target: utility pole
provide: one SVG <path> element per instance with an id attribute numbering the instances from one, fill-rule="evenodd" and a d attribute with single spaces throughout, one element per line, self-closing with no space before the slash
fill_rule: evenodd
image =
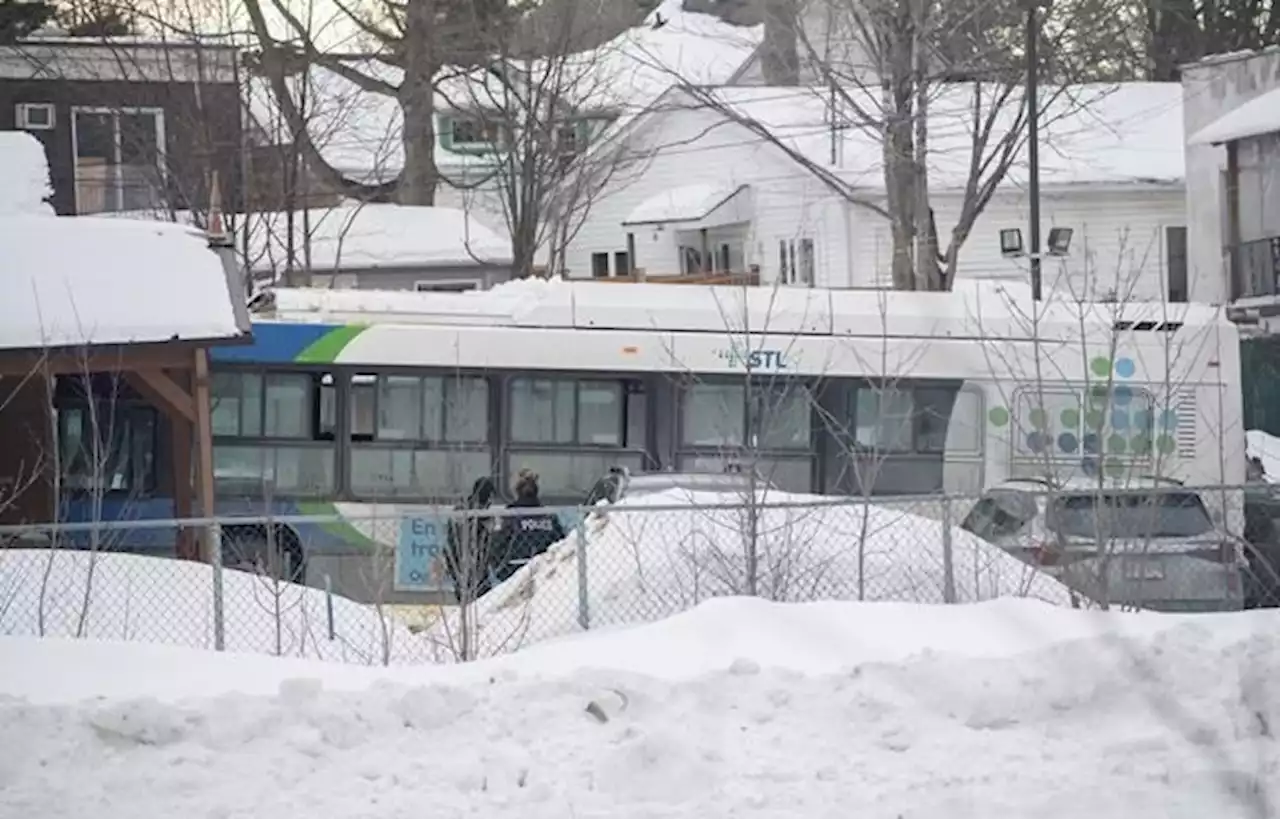
<path id="1" fill-rule="evenodd" d="M 1038 94 L 1038 46 L 1039 32 L 1038 7 L 1040 0 L 1027 0 L 1026 31 L 1026 91 L 1028 126 L 1028 154 L 1029 240 L 1030 274 L 1033 300 L 1040 301 L 1042 297 L 1041 235 L 1038 135 L 1039 127 Z"/>

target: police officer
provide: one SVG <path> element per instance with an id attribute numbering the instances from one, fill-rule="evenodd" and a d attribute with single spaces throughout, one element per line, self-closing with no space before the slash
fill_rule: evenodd
<path id="1" fill-rule="evenodd" d="M 505 581 L 523 565 L 567 536 L 557 516 L 553 513 L 532 511 L 544 508 L 539 495 L 538 476 L 527 468 L 520 471 L 514 487 L 515 501 L 508 507 L 514 514 L 504 515 L 500 528 L 490 544 L 490 552 L 495 563 L 494 572 L 499 582 Z"/>

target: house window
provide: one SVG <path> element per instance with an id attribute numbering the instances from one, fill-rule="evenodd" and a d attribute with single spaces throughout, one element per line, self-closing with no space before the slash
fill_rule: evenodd
<path id="1" fill-rule="evenodd" d="M 443 117 L 442 142 L 447 149 L 463 153 L 478 152 L 488 152 L 501 142 L 501 128 L 499 124 L 476 117 L 458 116 Z"/>
<path id="2" fill-rule="evenodd" d="M 593 253 L 591 257 L 592 278 L 605 278 L 609 276 L 609 254 L 605 252 Z"/>
<path id="3" fill-rule="evenodd" d="M 715 266 L 716 272 L 723 273 L 731 272 L 731 251 L 729 243 L 722 243 L 716 248 L 715 259 Z"/>
<path id="4" fill-rule="evenodd" d="M 784 284 L 793 284 L 814 286 L 815 254 L 814 240 L 805 237 L 798 242 L 791 240 L 779 240 L 779 280 Z"/>
<path id="5" fill-rule="evenodd" d="M 1183 226 L 1165 227 L 1165 244 L 1167 272 L 1167 290 L 1169 302 L 1188 302 L 1189 294 L 1187 242 L 1187 228 Z"/>
<path id="6" fill-rule="evenodd" d="M 162 205 L 165 179 L 164 164 L 165 147 L 163 110 L 150 108 L 124 109 L 72 108 L 72 134 L 75 168 L 76 211 L 81 214 L 155 209 Z"/>
<path id="7" fill-rule="evenodd" d="M 420 280 L 414 282 L 413 289 L 417 292 L 467 292 L 478 288 L 477 282 L 471 281 L 442 281 Z"/>
<path id="8" fill-rule="evenodd" d="M 807 238 L 800 240 L 799 268 L 798 273 L 799 283 L 812 287 L 815 282 L 815 251 L 814 240 Z"/>
<path id="9" fill-rule="evenodd" d="M 559 125 L 556 129 L 555 138 L 557 152 L 563 155 L 573 156 L 581 152 L 585 145 L 584 122 L 572 122 Z"/>
<path id="10" fill-rule="evenodd" d="M 625 276 L 631 274 L 629 253 L 625 251 L 614 252 L 614 263 L 615 267 L 614 272 L 616 276 Z"/>

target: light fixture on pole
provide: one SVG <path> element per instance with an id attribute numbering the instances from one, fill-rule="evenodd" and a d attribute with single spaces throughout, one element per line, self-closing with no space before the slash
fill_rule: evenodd
<path id="1" fill-rule="evenodd" d="M 1065 257 L 1069 255 L 1074 230 L 1067 227 L 1053 227 L 1049 232 L 1046 251 L 1042 253 L 1024 249 L 1022 230 L 1018 228 L 1008 228 L 999 230 L 999 240 L 1001 255 L 1006 258 L 1029 258 L 1035 269 L 1039 269 L 1039 263 L 1043 256 L 1056 257 Z"/>

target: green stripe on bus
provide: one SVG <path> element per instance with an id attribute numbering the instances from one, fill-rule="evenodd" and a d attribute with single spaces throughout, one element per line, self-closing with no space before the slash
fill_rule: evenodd
<path id="1" fill-rule="evenodd" d="M 305 364 L 322 364 L 333 363 L 344 348 L 367 328 L 365 326 L 357 325 L 347 325 L 333 329 L 302 350 L 294 359 L 296 363 Z"/>
<path id="2" fill-rule="evenodd" d="M 316 524 L 321 530 L 351 545 L 372 548 L 376 548 L 380 545 L 348 522 L 340 520 L 338 521 L 328 521 Z M 297 505 L 299 514 L 306 516 L 319 517 L 336 517 L 340 515 L 333 503 L 299 501 Z"/>

